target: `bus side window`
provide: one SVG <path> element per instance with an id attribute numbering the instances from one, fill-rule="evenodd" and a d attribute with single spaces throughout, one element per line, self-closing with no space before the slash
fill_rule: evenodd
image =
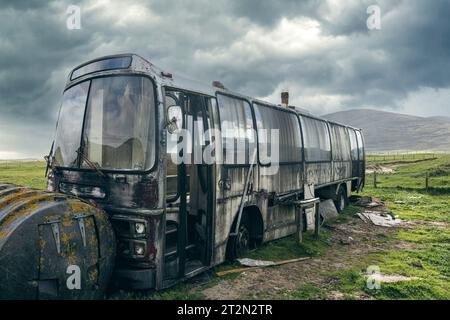
<path id="1" fill-rule="evenodd" d="M 332 143 L 333 155 L 333 160 L 340 161 L 348 161 L 351 159 L 350 152 L 350 141 L 345 127 L 333 124 L 330 124 Z"/>
<path id="2" fill-rule="evenodd" d="M 350 138 L 351 156 L 351 159 L 354 160 L 358 160 L 358 150 L 357 137 L 354 129 L 348 128 L 348 130 Z"/>
<path id="3" fill-rule="evenodd" d="M 358 144 L 358 150 L 359 160 L 362 161 L 364 160 L 364 145 L 361 131 L 357 130 L 359 131 L 356 131 L 356 135 Z"/>
<path id="4" fill-rule="evenodd" d="M 305 162 L 312 162 L 331 161 L 331 148 L 329 131 L 325 122 L 311 118 L 300 116 L 301 123 L 303 132 L 304 146 L 305 152 Z"/>
<path id="5" fill-rule="evenodd" d="M 272 158 L 272 153 L 275 149 L 272 151 L 271 137 L 273 130 L 278 130 L 278 162 L 282 164 L 293 163 L 298 163 L 302 161 L 302 139 L 300 125 L 297 116 L 293 113 L 276 109 L 272 107 L 263 105 L 258 103 L 254 103 L 255 116 L 258 130 L 258 134 L 260 138 L 259 143 L 259 160 L 264 159 L 270 154 Z M 263 134 L 267 134 L 266 138 L 261 139 Z M 263 133 L 262 129 L 266 129 L 267 131 Z M 267 163 L 260 163 L 263 165 Z M 267 153 L 265 155 L 261 153 Z"/>
<path id="6" fill-rule="evenodd" d="M 222 141 L 224 163 L 233 165 L 234 164 L 249 164 L 251 161 L 251 156 L 256 145 L 256 138 L 253 129 L 253 123 L 250 104 L 245 100 L 224 95 L 218 93 L 217 97 L 219 105 L 219 109 L 221 125 Z"/>

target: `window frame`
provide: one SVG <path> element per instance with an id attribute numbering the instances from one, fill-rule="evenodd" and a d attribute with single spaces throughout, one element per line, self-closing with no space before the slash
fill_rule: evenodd
<path id="1" fill-rule="evenodd" d="M 301 125 L 303 141 L 303 146 L 304 152 L 303 150 L 305 164 L 306 163 L 331 163 L 333 158 L 332 153 L 333 155 L 333 149 L 331 137 L 331 133 L 329 123 L 328 121 L 311 116 L 303 114 L 299 114 L 298 116 L 300 124 L 301 124 L 301 119 L 300 117 L 308 118 L 308 119 L 317 121 L 323 123 L 325 126 L 328 137 L 329 144 L 330 148 L 329 153 L 329 159 L 327 160 L 307 160 L 306 155 L 304 138 L 305 134 L 303 126 Z"/>
<path id="2" fill-rule="evenodd" d="M 80 147 L 83 142 L 83 137 L 85 129 L 85 124 L 91 84 L 93 80 L 100 78 L 113 77 L 130 76 L 143 77 L 148 78 L 153 86 L 154 94 L 154 120 L 155 136 L 154 151 L 155 157 L 152 166 L 143 170 L 125 169 L 107 169 L 99 168 L 102 172 L 118 174 L 133 174 L 144 175 L 156 170 L 158 165 L 159 152 L 160 146 L 160 136 L 158 119 L 159 119 L 158 87 L 155 82 L 155 81 L 151 76 L 144 74 L 140 74 L 129 72 L 125 73 L 115 74 L 104 74 L 95 76 L 72 83 L 65 88 L 63 94 L 71 88 L 79 84 L 89 81 L 89 90 L 88 97 L 85 104 L 81 134 L 80 139 Z M 90 168 L 80 167 L 80 159 L 78 159 L 77 166 L 72 167 L 56 166 L 58 169 L 82 172 L 92 172 L 96 170 Z M 150 118 L 149 130 L 152 123 Z"/>
<path id="3" fill-rule="evenodd" d="M 230 164 L 225 162 L 225 159 L 223 149 L 223 145 L 222 122 L 222 117 L 220 109 L 220 105 L 218 96 L 220 95 L 231 98 L 247 102 L 250 108 L 252 128 L 256 131 L 256 125 L 253 111 L 252 104 L 249 99 L 240 96 L 220 91 L 216 91 L 215 97 L 216 101 L 215 100 L 217 110 L 218 122 L 220 134 L 221 143 L 222 147 L 222 161 L 221 165 L 228 168 L 233 168 L 246 167 L 250 166 L 250 162 L 245 164 L 240 164 L 236 163 Z M 259 161 L 259 155 L 258 142 L 257 135 L 255 138 L 256 141 L 257 155 Z M 249 151 L 248 157 L 250 161 L 251 156 Z"/>
<path id="4" fill-rule="evenodd" d="M 333 162 L 350 162 L 352 161 L 351 152 L 350 139 L 349 134 L 347 130 L 347 127 L 333 122 L 328 122 L 329 126 L 330 136 L 331 139 L 332 153 L 331 157 Z M 349 150 L 348 159 L 335 159 L 335 154 L 334 150 L 336 150 L 333 145 L 333 137 L 334 131 L 333 127 L 343 129 L 344 134 L 346 134 L 348 142 Z M 340 154 L 343 150 L 339 150 Z"/>
<path id="5" fill-rule="evenodd" d="M 364 139 L 363 135 L 362 130 L 359 130 L 355 129 L 355 133 L 357 138 L 358 150 L 358 155 L 359 161 L 365 161 L 365 146 Z M 360 149 L 358 135 L 360 139 L 362 144 L 361 148 Z M 358 134 L 359 132 L 359 136 Z M 360 151 L 361 149 L 361 153 Z"/>
<path id="6" fill-rule="evenodd" d="M 70 74 L 70 81 L 74 81 L 78 79 L 89 75 L 94 73 L 115 70 L 125 70 L 130 68 L 132 64 L 133 60 L 133 59 L 132 55 L 125 54 L 125 55 L 110 56 L 104 57 L 103 57 L 89 61 L 80 65 L 73 69 L 71 73 Z M 94 64 L 98 62 L 103 61 L 118 59 L 126 59 L 127 57 L 130 61 L 126 67 L 100 69 L 81 74 L 75 77 L 74 78 L 74 73 L 79 70 L 89 65 Z"/>
<path id="7" fill-rule="evenodd" d="M 63 111 L 64 95 L 68 90 L 72 89 L 76 85 L 68 87 L 63 91 L 63 94 L 61 104 L 58 112 L 58 116 L 55 129 L 54 138 L 54 146 L 55 146 L 51 156 L 54 157 L 57 149 L 57 144 L 55 143 L 57 138 L 58 129 L 60 124 L 61 116 L 61 112 Z M 86 113 L 86 110 L 89 98 L 89 96 L 91 88 L 91 80 L 87 85 L 86 98 L 84 103 L 84 107 L 82 111 L 82 118 L 81 123 L 80 136 L 81 140 L 82 140 L 84 129 L 83 130 Z M 73 168 L 80 168 L 80 156 L 79 158 L 78 154 L 73 162 L 77 161 L 73 167 L 58 166 L 59 162 L 56 161 L 55 166 L 58 168 L 68 168 L 66 169 Z M 77 85 L 81 85 L 88 81 L 83 81 L 78 83 L 77 84 Z M 77 147 L 80 148 L 80 142 Z"/>
<path id="8" fill-rule="evenodd" d="M 297 113 L 294 111 L 288 109 L 282 108 L 262 102 L 258 101 L 252 101 L 252 109 L 254 121 L 254 127 L 257 133 L 257 152 L 258 164 L 263 167 L 268 167 L 272 164 L 262 164 L 260 160 L 259 139 L 259 131 L 256 123 L 256 119 L 255 108 L 259 105 L 263 107 L 271 108 L 271 109 L 291 114 L 295 117 L 299 128 L 301 146 L 300 147 L 301 152 L 301 156 L 299 161 L 289 161 L 285 162 L 279 161 L 278 165 L 283 165 L 302 164 L 304 161 L 304 141 L 301 123 Z"/>
<path id="9" fill-rule="evenodd" d="M 359 153 L 359 147 L 357 135 L 356 130 L 350 127 L 347 127 L 348 132 L 349 136 L 350 146 L 350 156 L 352 161 L 358 161 L 360 160 Z M 353 157 L 352 147 L 352 143 L 351 132 L 353 132 L 355 138 L 356 148 L 356 158 Z"/>
<path id="10" fill-rule="evenodd" d="M 217 115 L 219 119 L 218 103 L 215 96 L 210 95 L 202 93 L 173 86 L 164 85 L 160 88 L 162 89 L 163 103 L 163 113 L 164 119 L 167 123 L 167 111 L 165 102 L 165 98 L 168 92 L 172 91 L 181 92 L 188 94 L 196 95 L 202 98 L 204 103 L 208 100 L 211 104 L 211 109 L 217 108 Z M 177 201 L 180 197 L 180 178 L 178 169 L 179 165 L 176 165 L 177 169 L 177 187 L 176 194 L 171 194 L 171 197 L 167 197 L 167 185 L 166 186 L 166 202 L 173 203 Z M 213 114 L 208 111 L 209 107 L 207 102 L 204 106 L 206 113 L 209 113 L 209 119 L 206 120 L 207 126 L 207 130 L 216 129 L 215 122 Z M 169 153 L 167 153 L 167 140 L 166 143 L 164 154 L 165 152 L 166 161 L 171 161 Z M 183 118 L 186 114 L 186 111 L 184 105 L 179 106 L 181 107 L 183 114 Z M 182 128 L 185 129 L 186 122 L 183 120 Z M 166 166 L 165 179 L 167 184 L 167 168 Z M 218 124 L 220 127 L 220 120 Z M 205 121 L 205 119 L 202 120 Z M 211 143 L 211 141 L 208 142 Z"/>

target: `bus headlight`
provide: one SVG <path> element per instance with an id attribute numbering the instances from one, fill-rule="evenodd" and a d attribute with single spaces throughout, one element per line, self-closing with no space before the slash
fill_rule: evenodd
<path id="1" fill-rule="evenodd" d="M 142 243 L 134 243 L 134 254 L 138 256 L 144 256 L 145 252 L 145 245 Z"/>
<path id="2" fill-rule="evenodd" d="M 145 224 L 140 222 L 136 222 L 135 225 L 135 232 L 138 234 L 144 234 L 145 232 Z"/>

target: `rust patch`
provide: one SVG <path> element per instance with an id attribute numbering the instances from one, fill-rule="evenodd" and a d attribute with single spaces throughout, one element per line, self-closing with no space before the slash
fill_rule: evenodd
<path id="1" fill-rule="evenodd" d="M 87 205 L 80 201 L 71 201 L 70 203 L 69 201 L 69 206 L 73 211 L 78 212 L 84 212 L 89 210 L 89 207 Z"/>
<path id="2" fill-rule="evenodd" d="M 98 279 L 98 271 L 95 269 L 90 272 L 89 272 L 88 276 L 91 282 L 92 282 L 96 283 Z"/>
<path id="3" fill-rule="evenodd" d="M 11 213 L 7 215 L 3 222 L 0 223 L 0 227 L 6 226 L 10 224 L 14 221 L 21 217 L 25 217 L 30 215 L 42 206 L 43 201 L 49 198 L 49 194 L 39 194 L 33 195 L 28 197 L 27 202 L 20 206 L 19 209 L 13 210 Z"/>
<path id="4" fill-rule="evenodd" d="M 44 239 L 40 239 L 39 243 L 41 251 L 43 251 L 46 245 L 46 241 Z"/>
<path id="5" fill-rule="evenodd" d="M 5 231 L 0 231 L 0 239 L 6 238 L 10 233 L 10 231 L 8 230 L 3 230 Z"/>
<path id="6" fill-rule="evenodd" d="M 73 222 L 73 220 L 71 219 L 64 219 L 62 220 L 62 224 L 64 227 L 68 227 L 72 226 Z"/>

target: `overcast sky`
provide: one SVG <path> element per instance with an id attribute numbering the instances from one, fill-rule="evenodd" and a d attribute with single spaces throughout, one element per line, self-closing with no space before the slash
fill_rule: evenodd
<path id="1" fill-rule="evenodd" d="M 339 0 L 318 1 L 222 0 L 101 1 L 97 0 L 73 1 L 0 1 L 0 158 L 41 157 L 48 152 L 53 137 L 56 118 L 66 78 L 71 68 L 90 59 L 104 55 L 128 52 L 135 52 L 171 72 L 184 74 L 207 83 L 217 79 L 233 90 L 279 103 L 280 92 L 284 89 L 290 90 L 291 103 L 308 109 L 317 115 L 354 108 L 371 108 L 423 116 L 450 115 L 450 1 L 398 0 L 343 1 Z M 67 7 L 72 4 L 81 8 L 81 30 L 67 29 Z M 378 5 L 381 13 L 381 30 L 369 30 L 366 23 L 369 16 L 366 11 L 370 5 Z"/>

